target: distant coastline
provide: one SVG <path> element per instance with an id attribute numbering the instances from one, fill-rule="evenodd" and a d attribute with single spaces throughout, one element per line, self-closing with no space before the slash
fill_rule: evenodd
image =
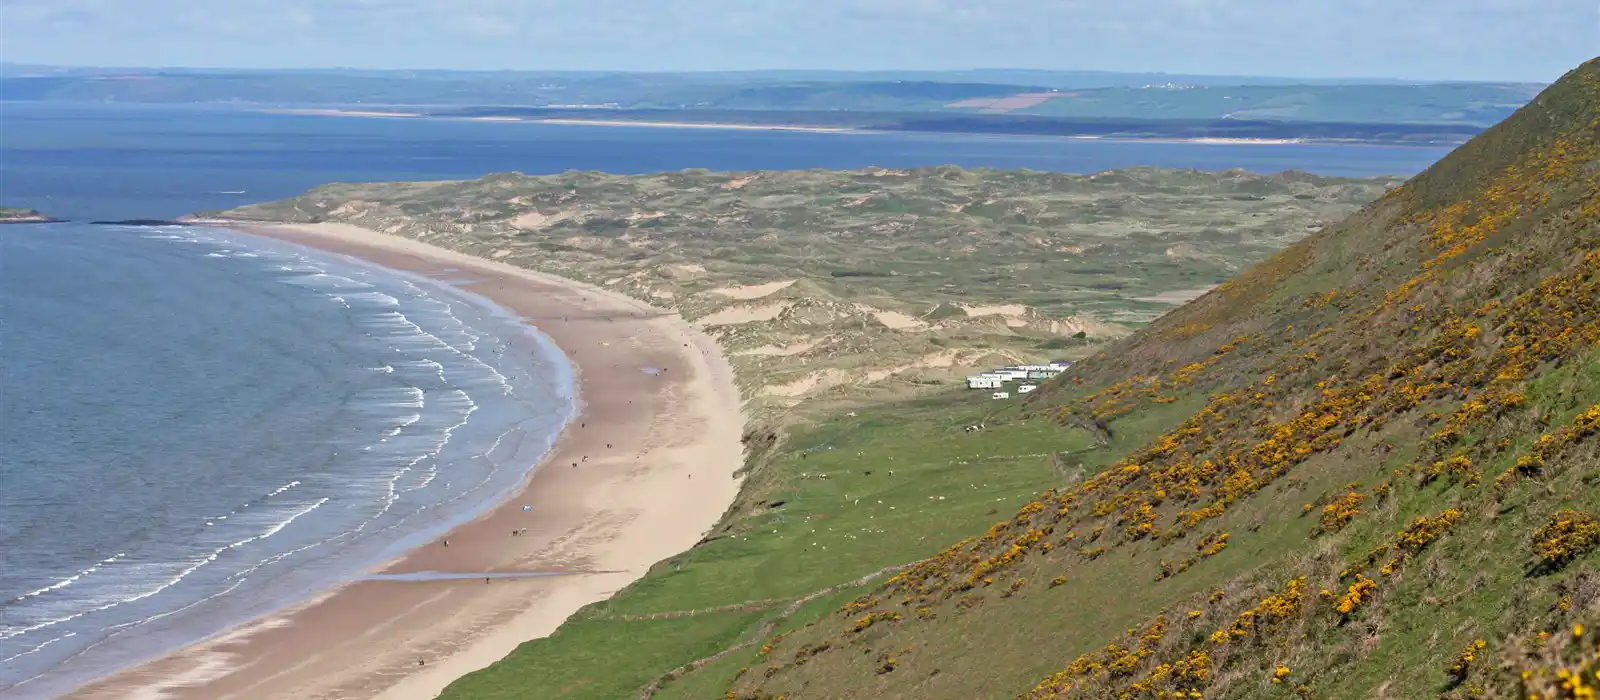
<path id="1" fill-rule="evenodd" d="M 439 120 L 617 127 L 850 134 L 869 133 L 938 133 L 980 136 L 1009 136 L 1115 142 L 1172 143 L 1233 146 L 1246 145 L 1281 146 L 1314 145 L 1337 145 L 1405 147 L 1438 147 L 1439 141 L 1419 141 L 1396 137 L 1385 137 L 1364 133 L 1352 133 L 1346 137 L 1325 135 L 1325 125 L 1307 125 L 1313 136 L 1233 136 L 1208 134 L 1203 127 L 1197 135 L 1184 135 L 1197 130 L 1195 125 L 1176 122 L 1164 129 L 1143 123 L 1129 125 L 1136 130 L 1124 132 L 1108 130 L 1100 123 L 1097 133 L 1054 132 L 1031 129 L 1017 129 L 1015 124 L 878 124 L 866 123 L 832 126 L 776 121 L 771 122 L 662 119 L 659 111 L 650 112 L 650 118 L 637 119 L 557 112 L 557 116 L 540 116 L 537 110 L 464 110 L 445 112 L 409 110 L 303 108 L 264 109 L 267 113 L 351 118 Z M 1444 143 L 1458 143 L 1457 135 L 1451 133 Z M 1295 125 L 1285 125 L 1280 131 L 1293 132 Z"/>
<path id="2" fill-rule="evenodd" d="M 443 119 L 464 121 L 551 124 L 582 126 L 609 126 L 655 128 L 743 130 L 769 131 L 792 131 L 822 133 L 836 133 L 860 131 L 854 128 L 775 124 L 726 123 L 619 119 L 555 118 L 537 118 L 517 116 L 462 116 L 429 114 L 422 112 L 296 108 L 292 109 L 269 109 L 268 113 L 310 116 L 326 116 L 356 118 L 413 119 Z"/>
<path id="3" fill-rule="evenodd" d="M 587 126 L 611 126 L 657 128 L 745 130 L 770 131 L 791 131 L 821 133 L 845 133 L 862 131 L 862 129 L 843 127 L 819 127 L 815 126 L 690 122 L 651 121 L 555 118 L 545 119 L 528 119 L 509 117 L 468 117 L 467 119 L 477 121 L 510 121 L 536 123 Z"/>
<path id="4" fill-rule="evenodd" d="M 65 220 L 55 218 L 33 209 L 9 208 L 0 207 L 0 224 L 29 224 L 52 223 L 61 223 Z"/>

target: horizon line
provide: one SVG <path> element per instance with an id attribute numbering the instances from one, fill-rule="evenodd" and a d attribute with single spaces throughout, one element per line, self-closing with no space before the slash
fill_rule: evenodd
<path id="1" fill-rule="evenodd" d="M 419 73 L 591 74 L 677 75 L 696 74 L 827 73 L 849 74 L 900 73 L 946 74 L 991 72 L 1054 73 L 1120 76 L 1142 75 L 1216 79 L 1239 79 L 1289 81 L 1299 80 L 1355 85 L 1390 84 L 1413 85 L 1453 84 L 1549 85 L 1550 81 L 1453 78 L 1424 79 L 1375 76 L 1340 77 L 1330 76 L 1213 73 L 1192 73 L 1161 71 L 984 66 L 961 68 L 701 68 L 670 70 L 590 68 L 584 69 L 542 68 L 425 68 L 407 67 L 379 68 L 348 66 L 291 66 L 269 67 L 175 65 L 103 65 L 39 63 L 0 60 L 0 67 L 14 68 L 120 71 L 207 71 L 263 73 L 320 72 Z"/>

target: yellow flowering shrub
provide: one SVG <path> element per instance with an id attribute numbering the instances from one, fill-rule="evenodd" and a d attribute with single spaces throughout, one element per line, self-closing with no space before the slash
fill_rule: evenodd
<path id="1" fill-rule="evenodd" d="M 1323 533 L 1335 533 L 1344 528 L 1360 512 L 1360 507 L 1367 497 L 1363 494 L 1352 490 L 1345 495 L 1323 507 L 1321 516 L 1319 520 L 1319 531 Z"/>
<path id="2" fill-rule="evenodd" d="M 1476 639 L 1459 652 L 1445 672 L 1453 685 L 1458 685 L 1465 682 L 1470 673 L 1473 666 L 1488 645 L 1483 639 Z"/>
<path id="3" fill-rule="evenodd" d="M 1558 512 L 1534 534 L 1532 545 L 1535 553 L 1545 564 L 1558 567 L 1589 552 L 1600 546 L 1600 522 L 1592 514 L 1574 509 L 1565 509 Z"/>

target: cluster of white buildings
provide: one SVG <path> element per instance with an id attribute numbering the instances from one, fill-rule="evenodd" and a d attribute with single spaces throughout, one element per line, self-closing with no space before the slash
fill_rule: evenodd
<path id="1" fill-rule="evenodd" d="M 969 389 L 983 389 L 998 390 L 993 392 L 993 398 L 1000 399 L 1010 398 L 1010 392 L 1005 390 L 1008 383 L 1016 382 L 1015 392 L 1019 395 L 1029 393 L 1037 389 L 1039 382 L 1052 378 L 1068 369 L 1074 364 L 1070 361 L 1058 360 L 1042 365 L 1019 365 L 1003 367 L 967 377 L 967 385 Z"/>

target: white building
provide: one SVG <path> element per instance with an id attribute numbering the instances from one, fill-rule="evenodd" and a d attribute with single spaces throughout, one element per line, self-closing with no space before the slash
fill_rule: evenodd
<path id="1" fill-rule="evenodd" d="M 1010 397 L 1010 392 L 999 391 L 1001 392 L 993 392 L 992 399 L 998 400 L 1002 399 L 1006 399 Z"/>
<path id="2" fill-rule="evenodd" d="M 1019 385 L 1016 390 L 1018 394 L 1026 394 L 1034 391 L 1039 387 L 1036 385 Z"/>

